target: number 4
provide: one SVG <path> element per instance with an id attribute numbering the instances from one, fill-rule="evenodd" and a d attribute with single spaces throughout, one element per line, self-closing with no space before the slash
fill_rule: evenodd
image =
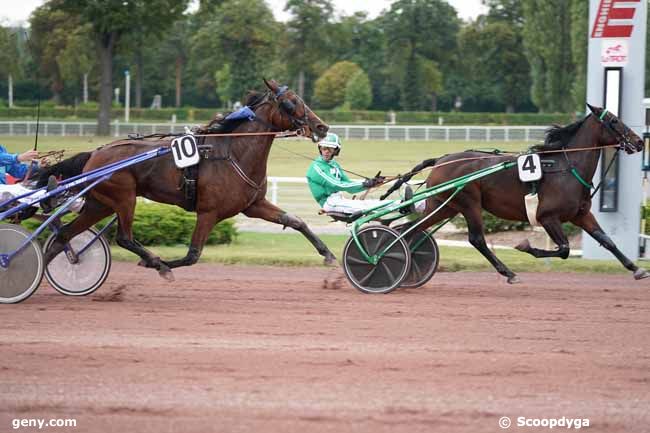
<path id="1" fill-rule="evenodd" d="M 532 155 L 528 155 L 525 160 L 521 168 L 524 170 L 528 171 L 532 174 L 534 174 L 536 170 L 536 168 L 533 157 Z"/>

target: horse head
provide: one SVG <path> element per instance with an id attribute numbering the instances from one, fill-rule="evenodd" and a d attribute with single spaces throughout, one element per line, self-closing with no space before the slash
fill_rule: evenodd
<path id="1" fill-rule="evenodd" d="M 601 136 L 601 143 L 605 145 L 617 144 L 629 154 L 641 151 L 643 148 L 643 140 L 633 131 L 612 113 L 605 109 L 587 104 L 591 112 L 600 124 L 603 130 L 607 133 Z"/>
<path id="2" fill-rule="evenodd" d="M 287 130 L 296 131 L 300 134 L 310 138 L 315 142 L 326 136 L 329 126 L 322 121 L 307 105 L 298 95 L 287 87 L 279 85 L 276 81 L 264 79 L 264 82 L 271 92 L 271 100 L 275 105 L 276 109 L 272 113 L 269 120 L 271 124 L 280 130 Z"/>

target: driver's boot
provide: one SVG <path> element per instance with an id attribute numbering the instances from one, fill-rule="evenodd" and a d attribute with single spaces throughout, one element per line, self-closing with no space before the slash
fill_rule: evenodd
<path id="1" fill-rule="evenodd" d="M 51 197 L 41 201 L 40 205 L 44 213 L 50 213 L 56 207 L 57 203 L 56 197 Z M 46 190 L 48 192 L 52 191 L 58 187 L 58 182 L 55 176 L 50 175 L 48 179 Z"/>
<path id="2" fill-rule="evenodd" d="M 411 187 L 407 184 L 404 188 L 404 192 L 402 202 L 405 202 L 413 198 L 413 192 Z M 416 211 L 415 204 L 412 204 L 408 206 L 400 209 L 400 213 L 407 215 L 415 212 Z"/>

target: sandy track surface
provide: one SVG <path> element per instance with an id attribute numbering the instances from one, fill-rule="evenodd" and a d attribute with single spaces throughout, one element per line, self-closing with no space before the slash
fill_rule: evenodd
<path id="1" fill-rule="evenodd" d="M 12 419 L 43 418 L 77 419 L 77 428 L 45 428 L 40 431 L 115 432 L 499 432 L 498 420 L 505 415 L 512 419 L 511 431 L 545 431 L 549 429 L 516 427 L 517 417 L 589 419 L 589 432 L 650 432 L 650 282 L 636 282 L 628 275 L 520 274 L 524 284 L 509 287 L 496 273 L 441 273 L 423 288 L 397 291 L 388 295 L 363 295 L 343 281 L 338 287 L 331 282 L 340 271 L 321 268 L 247 267 L 200 265 L 175 271 L 177 283 L 166 283 L 153 272 L 128 263 L 116 263 L 107 283 L 95 295 L 75 299 L 57 294 L 45 283 L 33 297 L 21 304 L 0 306 L 0 431 L 39 431 L 31 428 L 12 429 Z M 323 279 L 330 280 L 329 288 L 323 288 Z"/>

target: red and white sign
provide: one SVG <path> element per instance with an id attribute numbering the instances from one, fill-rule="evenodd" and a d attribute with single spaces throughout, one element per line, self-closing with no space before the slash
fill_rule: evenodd
<path id="1" fill-rule="evenodd" d="M 629 58 L 629 45 L 627 39 L 604 39 L 601 45 L 601 64 L 606 67 L 615 66 L 626 66 Z"/>
<path id="2" fill-rule="evenodd" d="M 601 0 L 598 9 L 591 33 L 591 38 L 629 38 L 634 28 L 633 20 L 638 4 L 642 0 Z"/>

